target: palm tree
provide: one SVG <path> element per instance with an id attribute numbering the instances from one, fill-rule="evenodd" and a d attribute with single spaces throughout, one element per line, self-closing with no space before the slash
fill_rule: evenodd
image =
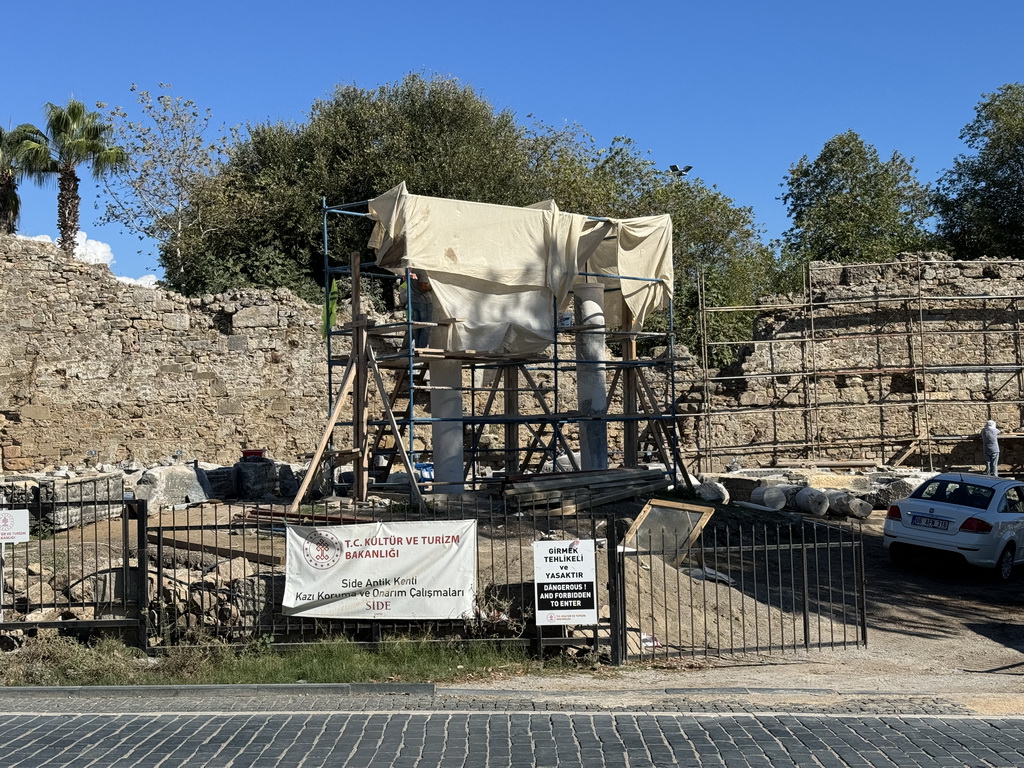
<path id="1" fill-rule="evenodd" d="M 102 123 L 100 113 L 89 111 L 82 102 L 71 98 L 65 108 L 48 102 L 44 107 L 46 122 L 45 132 L 31 125 L 20 126 L 26 137 L 21 143 L 18 152 L 25 175 L 42 185 L 55 175 L 58 179 L 57 211 L 58 215 L 59 245 L 66 253 L 73 253 L 79 222 L 80 197 L 77 167 L 82 164 L 90 164 L 94 178 L 100 178 L 107 172 L 124 166 L 127 162 L 127 155 L 123 149 L 109 143 L 112 126 Z"/>
<path id="2" fill-rule="evenodd" d="M 18 157 L 18 149 L 24 137 L 18 130 L 10 131 L 0 127 L 0 234 L 14 235 L 20 212 L 20 199 L 17 189 L 23 173 Z"/>

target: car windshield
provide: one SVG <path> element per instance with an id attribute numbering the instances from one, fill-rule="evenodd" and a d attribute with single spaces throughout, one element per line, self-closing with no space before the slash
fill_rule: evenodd
<path id="1" fill-rule="evenodd" d="M 915 498 L 964 506 L 979 509 L 987 509 L 993 494 L 993 488 L 981 486 L 961 481 L 933 479 L 920 487 L 911 494 L 911 498 Z"/>

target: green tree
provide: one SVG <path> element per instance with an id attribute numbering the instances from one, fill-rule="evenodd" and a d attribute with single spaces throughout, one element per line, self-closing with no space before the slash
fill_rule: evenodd
<path id="1" fill-rule="evenodd" d="M 983 97 L 976 107 L 975 118 L 961 130 L 960 137 L 975 154 L 957 156 L 951 170 L 946 171 L 940 179 L 935 200 L 939 218 L 938 231 L 949 243 L 957 255 L 966 258 L 985 256 L 1007 259 L 1024 257 L 1024 83 L 1010 83 Z"/>
<path id="2" fill-rule="evenodd" d="M 18 185 L 24 173 L 19 156 L 20 147 L 24 137 L 23 132 L 17 130 L 9 131 L 0 127 L 0 234 L 15 234 L 20 215 L 21 203 L 18 191 Z"/>
<path id="3" fill-rule="evenodd" d="M 314 102 L 307 123 L 249 125 L 246 138 L 230 148 L 228 160 L 197 192 L 191 204 L 204 221 L 203 229 L 186 234 L 179 254 L 162 247 L 161 260 L 169 284 L 186 294 L 242 285 L 284 285 L 311 299 L 319 297 L 322 266 L 322 233 L 321 200 L 340 204 L 369 199 L 404 180 L 416 193 L 506 203 L 522 200 L 526 160 L 521 131 L 510 112 L 497 112 L 471 89 L 454 80 L 411 75 L 399 83 L 367 91 L 350 85 L 338 87 L 331 99 Z M 364 249 L 369 230 L 367 222 L 349 217 L 330 217 L 332 252 L 345 262 L 350 251 Z"/>
<path id="4" fill-rule="evenodd" d="M 67 253 L 73 253 L 79 225 L 80 202 L 78 166 L 85 164 L 90 166 L 94 177 L 100 179 L 106 172 L 124 165 L 127 161 L 127 155 L 123 149 L 110 143 L 111 126 L 103 122 L 99 113 L 89 111 L 82 102 L 71 98 L 65 108 L 48 102 L 44 108 L 47 129 L 42 130 L 32 125 L 23 125 L 17 130 L 24 130 L 26 137 L 20 145 L 19 154 L 25 174 L 39 184 L 45 184 L 55 175 L 58 181 L 57 211 L 58 215 L 59 246 Z"/>
<path id="5" fill-rule="evenodd" d="M 113 168 L 103 178 L 103 188 L 106 204 L 99 222 L 117 224 L 143 241 L 151 240 L 169 254 L 169 260 L 180 267 L 185 263 L 179 248 L 186 230 L 203 227 L 202 209 L 190 205 L 198 187 L 205 182 L 224 158 L 228 147 L 228 134 L 222 130 L 210 136 L 211 110 L 201 110 L 192 100 L 171 96 L 169 84 L 159 83 L 160 92 L 157 96 L 132 84 L 141 115 L 140 119 L 132 119 L 125 107 L 112 107 L 107 114 L 113 142 L 125 150 L 127 163 Z"/>
<path id="6" fill-rule="evenodd" d="M 675 227 L 677 291 L 676 320 L 689 344 L 697 341 L 695 276 L 703 269 L 707 282 L 724 292 L 716 301 L 751 305 L 760 289 L 772 290 L 775 264 L 771 249 L 761 243 L 752 212 L 696 181 L 680 181 L 656 168 L 629 138 L 619 137 L 603 147 L 577 125 L 554 128 L 539 122 L 522 127 L 509 111 L 498 111 L 472 89 L 453 79 L 410 75 L 400 82 L 365 91 L 354 86 L 339 87 L 331 99 L 316 102 L 306 123 L 250 125 L 247 137 L 230 148 L 228 160 L 201 184 L 189 204 L 201 215 L 203 226 L 184 233 L 180 250 L 160 249 L 169 285 L 189 295 L 245 285 L 286 286 L 314 301 L 323 301 L 321 199 L 334 203 L 365 201 L 405 180 L 414 193 L 510 205 L 524 205 L 553 198 L 563 210 L 612 217 L 671 213 Z M 347 263 L 349 252 L 365 250 L 370 224 L 356 217 L 334 216 L 328 218 L 332 255 Z M 750 337 L 749 321 L 731 319 L 734 336 Z"/>
<path id="7" fill-rule="evenodd" d="M 183 237 L 180 252 L 160 249 L 169 285 L 187 294 L 214 291 L 237 285 L 285 285 L 314 300 L 321 296 L 322 250 L 321 199 L 334 203 L 365 201 L 405 180 L 414 193 L 518 206 L 554 197 L 563 209 L 612 216 L 635 215 L 636 206 L 659 183 L 657 173 L 628 139 L 618 139 L 604 149 L 576 126 L 557 129 L 537 123 L 528 128 L 518 124 L 510 111 L 498 111 L 473 89 L 452 78 L 413 76 L 369 91 L 351 85 L 337 88 L 332 98 L 316 102 L 306 123 L 250 125 L 247 137 L 230 148 L 228 161 L 200 186 L 190 203 L 205 224 Z M 345 262 L 352 250 L 363 250 L 369 233 L 367 222 L 350 217 L 329 217 L 332 253 Z"/>
<path id="8" fill-rule="evenodd" d="M 790 168 L 783 185 L 787 189 L 781 198 L 787 206 L 793 226 L 783 234 L 783 258 L 790 269 L 799 269 L 810 260 L 865 263 L 890 259 L 900 251 L 924 247 L 932 240 L 924 225 L 931 214 L 928 189 L 916 180 L 912 163 L 895 150 L 887 161 L 880 160 L 877 150 L 851 130 L 831 138 L 813 161 L 805 155 Z"/>
<path id="9" fill-rule="evenodd" d="M 750 207 L 735 206 L 734 201 L 715 188 L 706 186 L 698 179 L 679 179 L 660 184 L 644 201 L 644 214 L 669 213 L 673 221 L 675 289 L 674 294 L 675 330 L 680 341 L 697 353 L 704 341 L 717 342 L 708 347 L 708 362 L 717 367 L 737 359 L 740 343 L 752 340 L 753 311 L 738 311 L 707 314 L 704 329 L 699 322 L 700 295 L 707 307 L 753 307 L 762 296 L 782 290 L 775 251 L 761 240 L 762 232 Z M 652 331 L 668 325 L 663 315 L 650 324 Z"/>

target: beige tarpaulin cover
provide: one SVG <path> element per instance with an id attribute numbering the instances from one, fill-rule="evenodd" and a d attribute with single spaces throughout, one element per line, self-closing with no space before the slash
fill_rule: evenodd
<path id="1" fill-rule="evenodd" d="M 668 215 L 621 220 L 598 220 L 559 211 L 552 200 L 523 208 L 411 195 L 403 183 L 368 203 L 370 218 L 376 222 L 369 245 L 376 250 L 379 265 L 400 274 L 406 267 L 428 274 L 436 302 L 434 317 L 465 319 L 451 326 L 446 349 L 520 353 L 540 352 L 553 341 L 556 313 L 566 305 L 574 281 L 599 279 L 579 277 L 580 272 L 653 278 L 656 282 L 599 278 L 609 291 L 606 303 L 614 305 L 619 290 L 634 319 L 631 327 L 638 331 L 649 311 L 666 305 L 672 289 L 671 221 Z"/>

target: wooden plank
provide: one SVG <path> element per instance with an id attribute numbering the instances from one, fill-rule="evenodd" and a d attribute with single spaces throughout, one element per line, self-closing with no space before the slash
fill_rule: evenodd
<path id="1" fill-rule="evenodd" d="M 351 358 L 345 370 L 335 403 L 320 442 L 305 474 L 303 480 L 292 504 L 291 511 L 296 512 L 309 489 L 314 477 L 319 471 L 320 461 L 331 439 L 334 427 L 338 420 L 345 401 L 353 385 L 356 371 L 355 358 Z"/>
<path id="2" fill-rule="evenodd" d="M 572 478 L 579 478 L 592 479 L 613 476 L 619 478 L 637 477 L 652 473 L 664 474 L 661 469 L 631 468 L 620 467 L 601 470 L 584 470 L 569 472 L 526 473 L 507 476 L 506 481 L 511 484 L 553 481 L 562 481 Z"/>
<path id="3" fill-rule="evenodd" d="M 664 478 L 664 473 L 656 470 L 639 475 L 635 475 L 627 478 L 615 477 L 604 479 L 599 482 L 592 478 L 573 478 L 562 481 L 550 481 L 531 483 L 518 483 L 505 489 L 503 493 L 507 496 L 518 496 L 523 494 L 542 493 L 549 493 L 577 488 L 597 488 L 630 485 L 644 485 L 664 479 L 669 484 L 668 478 Z"/>
<path id="4" fill-rule="evenodd" d="M 917 440 L 913 440 L 902 450 L 888 462 L 888 465 L 894 467 L 900 466 L 904 461 L 919 450 L 920 442 Z"/>
<path id="5" fill-rule="evenodd" d="M 313 514 L 299 513 L 293 514 L 283 509 L 266 510 L 258 509 L 247 510 L 236 519 L 245 522 L 285 522 L 298 525 L 338 525 L 374 521 L 372 516 L 355 514 L 357 510 L 354 508 L 343 513 L 331 513 L 317 512 Z M 403 496 L 403 501 L 407 498 Z"/>
<path id="6" fill-rule="evenodd" d="M 367 362 L 370 345 L 364 329 L 356 328 L 353 337 L 353 344 L 362 363 L 356 365 L 356 378 L 353 393 L 353 446 L 359 453 L 354 463 L 354 473 L 353 494 L 356 501 L 367 501 L 369 485 L 369 450 L 368 420 L 369 412 Z M 380 394 L 382 399 L 389 395 L 382 387 Z M 362 321 L 367 315 L 360 315 Z"/>
<path id="7" fill-rule="evenodd" d="M 198 542 L 185 538 L 178 538 L 168 534 L 160 535 L 156 533 L 150 533 L 146 535 L 151 544 L 161 543 L 165 546 L 188 551 L 202 552 L 228 558 L 243 557 L 253 562 L 272 565 L 282 565 L 286 562 L 283 556 L 270 554 L 262 552 L 251 552 L 244 549 L 231 548 L 203 542 Z"/>
<path id="8" fill-rule="evenodd" d="M 769 512 L 777 514 L 781 511 L 775 508 L 750 502 L 740 501 L 732 501 L 734 505 L 759 511 Z"/>
<path id="9" fill-rule="evenodd" d="M 570 485 L 547 485 L 541 486 L 508 488 L 502 494 L 507 497 L 540 497 L 572 494 L 574 492 L 595 492 L 601 490 L 611 490 L 629 487 L 643 486 L 666 479 L 663 474 L 659 473 L 643 478 L 638 478 L 629 482 L 621 481 L 610 481 L 599 483 L 577 483 Z"/>
<path id="10" fill-rule="evenodd" d="M 552 509 L 550 514 L 563 515 L 576 514 L 580 511 L 640 495 L 657 492 L 668 487 L 671 483 L 667 478 L 660 482 L 628 489 L 618 492 L 594 496 L 586 502 L 563 504 L 561 508 Z"/>

